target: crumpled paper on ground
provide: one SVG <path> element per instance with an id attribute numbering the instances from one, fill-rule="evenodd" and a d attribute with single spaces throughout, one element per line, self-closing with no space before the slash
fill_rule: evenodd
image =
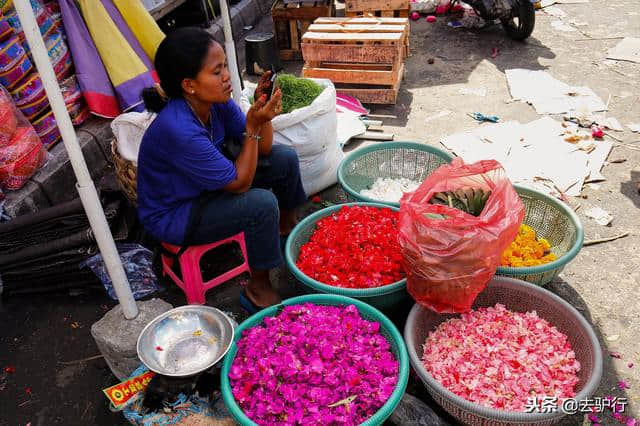
<path id="1" fill-rule="evenodd" d="M 603 209 L 599 207 L 594 207 L 585 211 L 585 216 L 594 220 L 600 225 L 604 226 L 608 226 L 612 222 L 614 218 L 610 213 Z"/>
<path id="2" fill-rule="evenodd" d="M 631 62 L 640 63 L 640 38 L 626 37 L 617 44 L 614 48 L 610 49 L 608 53 L 607 58 L 617 60 L 629 61 Z"/>
<path id="3" fill-rule="evenodd" d="M 595 148 L 590 152 L 582 151 L 578 145 L 564 141 L 566 129 L 560 122 L 547 116 L 523 125 L 516 121 L 482 125 L 470 131 L 460 132 L 441 139 L 442 144 L 460 156 L 468 163 L 493 158 L 502 164 L 512 182 L 536 189 L 554 196 L 566 195 L 579 196 L 585 180 L 593 181 L 604 179 L 600 171 L 612 147 L 612 143 L 608 141 L 594 141 Z"/>
<path id="4" fill-rule="evenodd" d="M 571 86 L 554 78 L 548 72 L 523 69 L 510 69 L 505 71 L 508 84 L 513 99 L 523 101 L 532 104 L 538 114 L 557 114 L 571 112 L 589 113 L 607 110 L 607 106 L 590 88 L 582 86 Z"/>

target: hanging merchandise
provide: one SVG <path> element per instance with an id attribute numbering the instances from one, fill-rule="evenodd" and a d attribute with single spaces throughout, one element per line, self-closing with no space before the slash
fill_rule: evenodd
<path id="1" fill-rule="evenodd" d="M 75 75 L 73 75 L 60 82 L 60 86 L 65 104 L 71 119 L 73 125 L 78 126 L 88 118 L 90 113 L 84 101 L 81 90 Z"/>
<path id="2" fill-rule="evenodd" d="M 0 20 L 0 40 L 5 40 L 14 34 L 13 29 L 9 23 L 5 19 L 1 19 L 3 20 Z M 0 15 L 2 15 L 1 11 Z"/>
<path id="3" fill-rule="evenodd" d="M 18 33 L 23 35 L 15 10 L 11 9 L 7 20 L 0 14 L 0 32 L 5 38 L 0 40 L 0 81 L 10 92 L 17 107 L 32 124 L 43 145 L 49 149 L 62 138 L 54 117 L 42 82 L 30 59 L 27 42 L 21 43 Z M 54 15 L 37 0 L 30 0 L 55 74 L 62 88 L 66 106 L 74 124 L 78 125 L 86 119 L 89 113 L 75 79 L 71 53 L 65 41 L 60 15 Z"/>
<path id="4" fill-rule="evenodd" d="M 21 188 L 30 177 L 46 162 L 48 155 L 34 129 L 14 106 L 10 96 L 5 89 L 0 88 L 0 115 L 3 120 L 0 129 L 0 189 L 15 190 Z"/>
<path id="5" fill-rule="evenodd" d="M 0 0 L 0 10 L 2 13 L 6 13 L 11 9 L 13 8 L 13 1 L 11 0 Z"/>
<path id="6" fill-rule="evenodd" d="M 120 114 L 120 110 L 116 96 L 108 75 L 94 43 L 74 0 L 58 0 L 69 46 L 74 60 L 74 64 L 77 72 L 77 79 L 83 96 L 92 114 L 105 118 L 113 118 Z"/>
<path id="7" fill-rule="evenodd" d="M 47 49 L 49 58 L 54 69 L 54 72 L 59 82 L 68 76 L 72 70 L 72 65 L 71 56 L 66 44 L 64 41 L 61 33 L 57 32 L 44 39 L 45 45 Z"/>
<path id="8" fill-rule="evenodd" d="M 10 92 L 16 105 L 28 120 L 32 121 L 37 116 L 49 108 L 49 102 L 42 82 L 38 73 L 32 71 L 26 79 L 22 81 L 20 85 Z"/>
<path id="9" fill-rule="evenodd" d="M 155 84 L 151 62 L 135 37 L 125 22 L 117 9 L 110 0 L 79 0 L 80 10 L 115 90 L 118 101 L 123 111 L 143 111 L 143 105 L 141 97 L 142 89 L 156 85 Z"/>

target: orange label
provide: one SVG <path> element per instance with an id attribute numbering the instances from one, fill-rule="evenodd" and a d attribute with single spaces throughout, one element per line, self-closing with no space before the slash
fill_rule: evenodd
<path id="1" fill-rule="evenodd" d="M 125 405 L 134 395 L 141 391 L 145 390 L 155 373 L 149 371 L 103 390 L 104 393 L 116 409 L 118 409 Z"/>

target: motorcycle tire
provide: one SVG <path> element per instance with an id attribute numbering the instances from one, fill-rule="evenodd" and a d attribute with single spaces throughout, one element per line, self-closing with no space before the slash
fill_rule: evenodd
<path id="1" fill-rule="evenodd" d="M 535 24 L 535 9 L 533 3 L 529 0 L 515 0 L 511 17 L 501 19 L 502 26 L 509 37 L 515 40 L 522 41 L 529 37 L 533 31 Z"/>

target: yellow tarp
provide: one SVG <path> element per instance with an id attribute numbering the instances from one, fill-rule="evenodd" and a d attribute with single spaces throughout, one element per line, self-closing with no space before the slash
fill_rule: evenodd
<path id="1" fill-rule="evenodd" d="M 100 1 L 96 0 L 78 0 L 84 19 L 112 83 L 116 87 L 148 71 L 145 65 L 126 40 Z"/>
<path id="2" fill-rule="evenodd" d="M 145 8 L 140 0 L 113 0 L 115 5 L 141 45 L 148 57 L 153 61 L 158 47 L 161 41 L 166 37 L 149 13 Z"/>

